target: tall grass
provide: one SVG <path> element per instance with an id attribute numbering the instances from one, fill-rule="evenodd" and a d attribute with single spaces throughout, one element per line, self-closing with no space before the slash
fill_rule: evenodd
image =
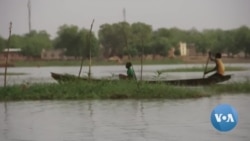
<path id="1" fill-rule="evenodd" d="M 29 86 L 21 85 L 8 86 L 5 88 L 0 86 L 0 101 L 19 100 L 69 100 L 92 99 L 177 99 L 196 98 L 215 95 L 222 94 L 236 94 L 243 93 L 250 94 L 250 81 L 243 82 L 239 83 L 234 83 L 226 84 L 214 85 L 203 87 L 185 87 L 173 86 L 159 83 L 159 84 L 138 83 L 134 81 L 102 81 L 98 82 L 92 81 L 81 81 L 77 82 L 73 82 L 57 84 L 56 83 L 50 84 L 34 84 Z"/>
<path id="2" fill-rule="evenodd" d="M 250 81 L 248 80 L 244 82 L 237 82 L 221 85 L 214 85 L 208 88 L 206 88 L 207 90 L 212 92 L 212 94 L 217 94 L 215 93 L 219 94 L 223 93 L 232 94 L 236 94 L 241 93 L 250 94 Z"/>
<path id="3" fill-rule="evenodd" d="M 92 81 L 81 82 L 74 82 L 58 84 L 34 84 L 28 87 L 19 86 L 17 85 L 13 86 L 9 86 L 5 88 L 0 88 L 0 101 L 9 100 L 53 100 L 58 99 L 56 100 L 75 99 L 124 99 L 130 98 L 134 99 L 153 98 L 165 98 L 172 99 L 193 98 L 205 96 L 205 95 L 199 91 L 189 88 L 169 86 L 164 84 L 150 85 L 152 84 L 142 83 L 138 84 L 137 82 L 133 81 L 126 81 L 112 82 L 108 81 L 92 82 Z"/>

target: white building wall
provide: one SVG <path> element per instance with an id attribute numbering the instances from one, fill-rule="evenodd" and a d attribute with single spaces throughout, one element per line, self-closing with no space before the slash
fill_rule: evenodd
<path id="1" fill-rule="evenodd" d="M 179 44 L 180 56 L 187 56 L 187 47 L 186 43 L 180 42 Z"/>

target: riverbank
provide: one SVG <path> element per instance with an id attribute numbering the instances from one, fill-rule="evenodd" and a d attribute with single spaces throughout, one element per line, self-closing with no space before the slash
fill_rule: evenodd
<path id="1" fill-rule="evenodd" d="M 198 88 L 190 87 L 181 87 L 173 86 L 162 84 L 158 84 L 154 85 L 145 83 L 140 84 L 136 82 L 127 81 L 111 82 L 89 82 L 75 82 L 58 84 L 56 83 L 51 84 L 51 83 L 26 85 L 19 85 L 9 86 L 5 88 L 1 87 L 0 90 L 0 101 L 8 101 L 31 100 L 71 100 L 94 99 L 178 99 L 197 98 L 223 94 L 235 94 L 246 93 L 250 94 L 250 81 L 247 81 L 239 83 L 235 83 L 219 85 L 215 85 L 204 87 L 196 87 Z"/>
<path id="2" fill-rule="evenodd" d="M 26 73 L 14 73 L 10 72 L 12 73 L 7 73 L 6 75 L 26 75 Z M 0 73 L 0 77 L 1 75 L 5 75 L 6 74 L 4 73 Z"/>

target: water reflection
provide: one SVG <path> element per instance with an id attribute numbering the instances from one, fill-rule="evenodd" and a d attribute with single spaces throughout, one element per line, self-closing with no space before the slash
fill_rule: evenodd
<path id="1" fill-rule="evenodd" d="M 97 100 L 75 101 L 36 101 L 16 102 L 0 103 L 0 140 L 7 141 L 21 141 L 25 140 L 34 141 L 58 141 L 67 140 L 74 141 L 84 140 L 91 141 L 123 141 L 128 140 L 143 141 L 147 140 L 154 141 L 163 141 L 168 140 L 175 141 L 179 141 L 183 140 L 188 141 L 200 140 L 207 141 L 215 140 L 240 141 L 245 141 L 250 139 L 249 130 L 250 132 L 250 116 L 248 108 L 250 103 L 250 96 L 246 95 L 232 95 L 198 99 L 176 100 Z M 215 130 L 210 123 L 210 113 L 215 106 L 220 103 L 229 103 L 235 107 L 239 114 L 239 122 L 236 128 L 232 131 L 228 133 L 221 133 Z"/>

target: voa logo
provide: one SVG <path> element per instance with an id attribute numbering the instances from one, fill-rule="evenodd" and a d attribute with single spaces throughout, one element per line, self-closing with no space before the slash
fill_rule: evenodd
<path id="1" fill-rule="evenodd" d="M 234 119 L 232 114 L 222 115 L 224 114 L 214 114 L 215 117 L 217 122 L 223 122 L 221 121 L 226 122 L 234 122 Z"/>
<path id="2" fill-rule="evenodd" d="M 237 124 L 238 122 L 238 115 L 236 110 L 235 109 L 235 108 L 228 104 L 221 104 L 217 106 L 216 106 L 211 113 L 211 122 L 214 127 L 215 128 L 220 131 L 224 132 L 232 130 Z"/>

